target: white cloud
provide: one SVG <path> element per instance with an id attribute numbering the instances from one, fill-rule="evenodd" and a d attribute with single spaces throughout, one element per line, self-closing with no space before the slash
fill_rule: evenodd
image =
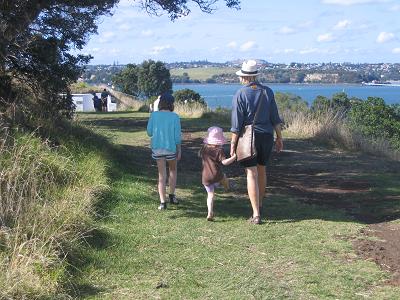
<path id="1" fill-rule="evenodd" d="M 305 48 L 299 51 L 299 53 L 303 55 L 312 54 L 316 54 L 333 55 L 342 52 L 346 52 L 350 51 L 346 49 L 342 49 L 341 47 L 334 46 L 336 47 L 329 47 L 331 48 L 326 47 L 320 48 Z"/>
<path id="2" fill-rule="evenodd" d="M 114 54 L 118 54 L 122 51 L 119 50 L 121 49 L 113 48 L 109 50 L 109 53 Z"/>
<path id="3" fill-rule="evenodd" d="M 120 7 L 130 7 L 132 6 L 132 2 L 129 1 L 131 0 L 120 0 L 118 4 Z"/>
<path id="4" fill-rule="evenodd" d="M 309 20 L 298 24 L 299 27 L 302 28 L 309 28 L 313 26 L 314 25 L 314 21 L 310 20 Z"/>
<path id="5" fill-rule="evenodd" d="M 163 45 L 161 46 L 155 46 L 151 49 L 150 54 L 157 55 L 163 52 L 165 52 L 173 48 L 169 45 Z"/>
<path id="6" fill-rule="evenodd" d="M 309 21 L 306 21 L 291 25 L 292 26 L 285 26 L 281 27 L 278 31 L 278 33 L 282 34 L 286 34 L 286 35 L 299 33 L 301 30 L 302 32 L 306 29 L 307 29 L 311 28 L 314 24 L 315 23 L 311 20 L 307 20 Z"/>
<path id="7" fill-rule="evenodd" d="M 393 50 L 392 48 L 392 53 L 396 54 L 400 54 L 400 48 L 394 48 Z"/>
<path id="8" fill-rule="evenodd" d="M 106 31 L 108 32 L 104 32 L 99 39 L 99 42 L 102 43 L 106 43 L 110 41 L 112 41 L 110 40 L 116 36 L 116 34 L 115 33 L 111 31 Z"/>
<path id="9" fill-rule="evenodd" d="M 296 32 L 296 30 L 294 28 L 286 26 L 285 26 L 279 29 L 279 31 L 280 33 L 285 34 L 292 34 Z"/>
<path id="10" fill-rule="evenodd" d="M 348 6 L 360 4 L 375 4 L 387 2 L 390 0 L 323 0 L 322 3 L 329 4 L 340 5 L 344 6 Z"/>
<path id="11" fill-rule="evenodd" d="M 132 26 L 131 25 L 127 23 L 124 23 L 122 24 L 118 27 L 119 29 L 124 31 L 128 31 L 132 29 Z"/>
<path id="12" fill-rule="evenodd" d="M 334 36 L 330 33 L 324 33 L 326 34 L 322 34 L 317 37 L 317 41 L 320 42 L 329 42 L 334 40 Z"/>
<path id="13" fill-rule="evenodd" d="M 300 50 L 300 52 L 299 53 L 303 55 L 308 54 L 316 53 L 319 52 L 319 49 L 315 48 L 305 48 L 307 49 Z"/>
<path id="14" fill-rule="evenodd" d="M 248 41 L 246 42 L 240 46 L 240 51 L 245 52 L 253 49 L 257 47 L 256 43 L 253 41 Z"/>
<path id="15" fill-rule="evenodd" d="M 273 52 L 276 54 L 287 54 L 294 53 L 295 51 L 295 49 L 288 48 L 286 49 L 278 49 Z"/>
<path id="16" fill-rule="evenodd" d="M 383 43 L 388 42 L 394 39 L 394 37 L 395 37 L 393 33 L 385 32 L 381 32 L 378 36 L 376 40 L 377 43 Z"/>
<path id="17" fill-rule="evenodd" d="M 228 46 L 226 47 L 234 49 L 238 46 L 236 45 L 238 45 L 236 41 L 232 41 L 226 45 Z"/>
<path id="18" fill-rule="evenodd" d="M 394 5 L 389 9 L 392 11 L 396 12 L 400 11 L 400 5 Z"/>
<path id="19" fill-rule="evenodd" d="M 335 30 L 342 30 L 348 28 L 351 23 L 349 20 L 342 20 L 338 22 L 334 27 Z"/>
<path id="20" fill-rule="evenodd" d="M 141 35 L 146 37 L 150 37 L 154 35 L 154 32 L 152 30 L 148 29 L 149 30 L 143 30 L 141 31 Z"/>
<path id="21" fill-rule="evenodd" d="M 101 35 L 105 38 L 111 38 L 115 36 L 115 33 L 110 31 L 106 32 L 103 33 L 105 34 Z"/>
<path id="22" fill-rule="evenodd" d="M 216 51 L 220 49 L 218 46 L 216 47 L 214 47 L 210 50 L 215 51 Z"/>
<path id="23" fill-rule="evenodd" d="M 287 54 L 295 52 L 295 50 L 293 49 L 285 49 L 284 48 L 283 53 Z"/>

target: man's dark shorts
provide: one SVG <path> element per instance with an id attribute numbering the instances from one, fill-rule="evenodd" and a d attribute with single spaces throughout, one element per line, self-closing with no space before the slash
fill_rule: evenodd
<path id="1" fill-rule="evenodd" d="M 266 133 L 261 133 L 255 132 L 255 145 L 257 153 L 257 156 L 251 159 L 244 161 L 240 162 L 240 165 L 247 168 L 249 167 L 253 167 L 257 165 L 261 165 L 265 166 L 268 162 L 271 154 L 274 143 L 274 138 L 272 134 Z"/>

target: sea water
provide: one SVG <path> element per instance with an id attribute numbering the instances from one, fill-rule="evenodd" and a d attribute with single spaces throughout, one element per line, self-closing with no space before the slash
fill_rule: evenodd
<path id="1" fill-rule="evenodd" d="M 324 96 L 330 98 L 334 93 L 344 92 L 350 97 L 355 97 L 366 100 L 369 97 L 380 97 L 384 99 L 387 104 L 391 104 L 400 103 L 400 86 L 371 86 L 361 85 L 339 84 L 267 84 L 274 92 L 291 93 L 299 96 L 304 100 L 311 104 L 318 95 Z M 223 107 L 231 107 L 232 98 L 236 92 L 243 85 L 237 84 L 174 84 L 173 89 L 175 91 L 181 89 L 191 89 L 199 93 L 205 100 L 210 108 Z"/>

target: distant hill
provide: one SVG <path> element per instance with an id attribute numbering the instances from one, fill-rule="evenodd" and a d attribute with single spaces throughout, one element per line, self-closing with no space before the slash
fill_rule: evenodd
<path id="1" fill-rule="evenodd" d="M 276 83 L 356 83 L 360 84 L 376 81 L 400 81 L 400 63 L 375 63 L 371 64 L 367 63 L 360 64 L 348 63 L 294 63 L 287 64 L 279 63 L 271 63 L 261 59 L 256 59 L 262 74 L 260 78 L 263 82 Z M 215 83 L 230 83 L 239 82 L 235 73 L 241 66 L 243 59 L 238 59 L 222 63 L 210 62 L 206 60 L 183 62 L 165 63 L 170 70 L 172 79 L 174 83 L 196 83 L 200 82 Z M 123 69 L 126 65 L 88 65 L 81 79 L 81 80 L 90 84 L 102 84 L 111 85 L 113 75 Z"/>
<path id="2" fill-rule="evenodd" d="M 183 68 L 176 69 L 172 69 L 170 70 L 171 76 L 183 76 L 185 72 L 186 73 L 187 73 L 191 80 L 194 80 L 205 81 L 208 79 L 213 78 L 213 76 L 217 76 L 225 74 L 234 74 L 237 70 L 237 68 L 231 67 L 203 67 L 201 68 L 195 68 L 181 69 Z"/>

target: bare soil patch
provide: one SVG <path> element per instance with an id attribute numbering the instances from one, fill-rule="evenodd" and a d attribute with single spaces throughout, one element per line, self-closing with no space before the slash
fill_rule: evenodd
<path id="1" fill-rule="evenodd" d="M 373 224 L 364 229 L 360 232 L 363 238 L 353 241 L 353 245 L 356 250 L 356 253 L 361 257 L 367 260 L 373 261 L 383 269 L 391 273 L 392 276 L 388 283 L 396 286 L 400 285 L 400 224 L 383 223 L 378 224 Z"/>

